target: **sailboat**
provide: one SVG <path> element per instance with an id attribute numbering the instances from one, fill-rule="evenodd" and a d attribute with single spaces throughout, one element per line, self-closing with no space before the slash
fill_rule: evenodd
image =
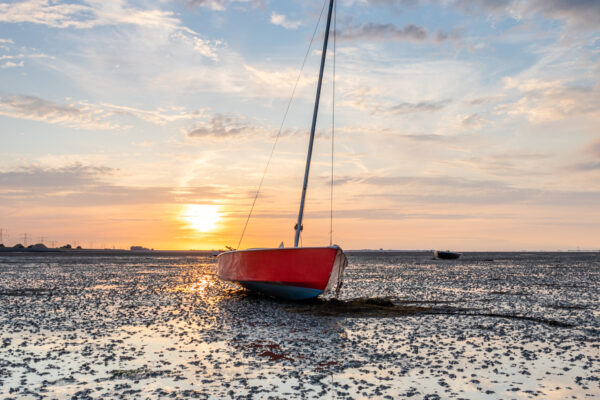
<path id="1" fill-rule="evenodd" d="M 293 248 L 266 248 L 239 250 L 234 250 L 222 253 L 218 257 L 218 277 L 223 280 L 234 282 L 252 291 L 256 291 L 271 296 L 291 300 L 304 300 L 314 298 L 325 293 L 334 292 L 338 293 L 342 283 L 343 272 L 347 264 L 346 256 L 340 247 L 336 245 L 320 247 L 299 247 L 299 241 L 302 228 L 302 224 L 317 118 L 333 8 L 334 0 L 330 0 L 329 5 L 314 108 L 302 192 Z"/>

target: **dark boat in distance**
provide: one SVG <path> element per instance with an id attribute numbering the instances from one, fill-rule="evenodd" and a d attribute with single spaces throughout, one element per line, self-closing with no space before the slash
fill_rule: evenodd
<path id="1" fill-rule="evenodd" d="M 454 252 L 448 250 L 444 251 L 435 250 L 434 253 L 434 257 L 440 259 L 450 260 L 455 259 L 457 259 L 463 254 Z"/>

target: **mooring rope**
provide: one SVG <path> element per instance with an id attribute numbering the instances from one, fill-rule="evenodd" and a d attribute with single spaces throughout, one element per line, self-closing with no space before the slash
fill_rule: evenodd
<path id="1" fill-rule="evenodd" d="M 280 136 L 286 119 L 298 85 L 300 79 L 304 68 L 320 23 L 327 1 L 325 1 L 322 8 L 321 12 L 304 58 L 301 68 L 295 83 L 291 96 L 289 100 L 279 129 L 274 142 L 266 165 L 253 200 L 251 207 L 239 240 L 236 250 L 240 248 L 246 230 L 254 208 L 265 177 L 273 155 Z"/>

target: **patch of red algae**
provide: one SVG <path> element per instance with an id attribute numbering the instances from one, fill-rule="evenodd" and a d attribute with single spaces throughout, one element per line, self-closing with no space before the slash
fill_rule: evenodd
<path id="1" fill-rule="evenodd" d="M 268 350 L 259 354 L 259 356 L 263 357 L 267 357 L 272 361 L 278 361 L 283 359 L 291 361 L 295 361 L 290 357 L 289 357 L 285 354 L 279 354 Z"/>
<path id="2" fill-rule="evenodd" d="M 267 357 L 271 361 L 278 361 L 284 359 L 290 361 L 294 361 L 294 359 L 288 356 L 288 354 L 281 352 L 280 344 L 274 343 L 264 343 L 260 341 L 256 341 L 236 348 L 245 348 L 254 350 L 257 349 L 268 349 L 257 355 L 263 357 Z M 278 351 L 277 353 L 273 351 Z M 302 356 L 298 358 L 303 358 Z"/>

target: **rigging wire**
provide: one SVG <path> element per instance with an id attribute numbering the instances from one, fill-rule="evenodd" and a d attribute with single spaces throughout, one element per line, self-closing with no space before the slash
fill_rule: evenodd
<path id="1" fill-rule="evenodd" d="M 336 25 L 337 19 L 337 2 L 334 0 L 334 18 L 333 41 L 333 70 L 332 93 L 332 115 L 331 138 L 331 174 L 330 197 L 330 238 L 329 245 L 331 246 L 333 242 L 332 238 L 333 232 L 333 196 L 334 174 L 334 143 L 335 121 L 335 99 L 336 65 L 336 39 L 337 29 Z"/>
<path id="2" fill-rule="evenodd" d="M 313 33 L 307 50 L 293 89 L 289 100 L 280 126 L 274 142 L 266 165 L 253 200 L 251 207 L 239 240 L 236 250 L 240 248 L 246 230 L 254 208 L 260 191 L 273 155 L 284 125 L 300 79 L 308 57 L 325 9 L 326 2 L 325 0 L 321 12 Z"/>

